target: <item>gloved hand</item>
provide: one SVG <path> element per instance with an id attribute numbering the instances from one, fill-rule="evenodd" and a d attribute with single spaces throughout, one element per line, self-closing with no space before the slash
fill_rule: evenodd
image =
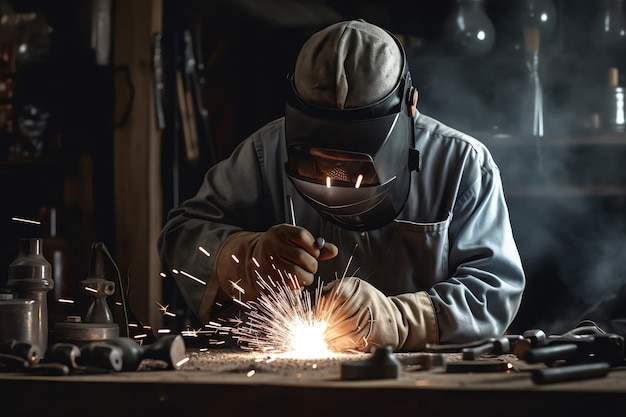
<path id="1" fill-rule="evenodd" d="M 438 343 L 438 330 L 434 308 L 429 296 L 423 291 L 392 296 L 387 296 L 367 282 L 355 277 L 348 277 L 328 283 L 323 289 L 322 305 L 318 307 L 318 314 L 322 310 L 327 314 L 329 325 L 325 335 L 330 349 L 336 351 L 354 350 L 368 352 L 375 348 L 390 345 L 394 351 L 421 351 L 427 343 Z"/>
<path id="2" fill-rule="evenodd" d="M 318 268 L 318 261 L 330 259 L 337 255 L 339 249 L 333 244 L 326 241 L 321 248 L 316 244 L 316 240 L 309 231 L 301 227 L 284 224 L 280 224 L 272 227 L 265 232 L 237 232 L 227 238 L 221 246 L 217 256 L 214 272 L 217 276 L 221 290 L 228 296 L 247 301 L 257 298 L 262 291 L 258 282 L 261 278 L 267 282 L 273 281 L 280 285 L 284 283 L 291 288 L 304 287 L 314 282 L 314 274 Z"/>

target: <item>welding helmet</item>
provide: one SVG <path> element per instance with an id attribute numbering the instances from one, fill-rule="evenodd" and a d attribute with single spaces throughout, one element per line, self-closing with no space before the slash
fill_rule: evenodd
<path id="1" fill-rule="evenodd" d="M 286 174 L 301 196 L 321 214 L 342 227 L 355 230 L 371 230 L 384 226 L 397 217 L 407 200 L 410 186 L 411 171 L 418 167 L 419 154 L 414 148 L 413 118 L 417 94 L 412 85 L 403 47 L 393 35 L 376 26 L 358 20 L 335 24 L 313 36 L 303 47 L 297 60 L 294 74 L 288 77 L 285 117 L 285 130 L 287 151 Z"/>

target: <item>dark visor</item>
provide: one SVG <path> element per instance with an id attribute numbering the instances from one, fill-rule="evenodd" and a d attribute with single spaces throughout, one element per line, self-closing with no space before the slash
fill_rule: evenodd
<path id="1" fill-rule="evenodd" d="M 287 168 L 288 173 L 295 177 L 308 180 L 329 187 L 333 186 L 352 187 L 356 188 L 381 185 L 372 159 L 368 154 L 318 148 L 314 147 L 295 146 L 291 150 Z"/>

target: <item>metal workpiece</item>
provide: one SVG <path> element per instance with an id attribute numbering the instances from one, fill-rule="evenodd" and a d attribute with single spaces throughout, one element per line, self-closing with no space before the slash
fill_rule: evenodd
<path id="1" fill-rule="evenodd" d="M 43 355 L 48 345 L 48 323 L 47 292 L 51 291 L 54 287 L 51 264 L 43 257 L 42 238 L 28 238 L 19 240 L 19 251 L 17 257 L 9 264 L 7 287 L 16 294 L 18 299 L 33 300 L 34 304 L 32 316 L 24 315 L 22 321 L 15 325 L 22 327 L 22 331 L 31 336 L 20 341 L 32 343 L 40 347 Z"/>
<path id="2" fill-rule="evenodd" d="M 382 379 L 397 379 L 402 369 L 402 364 L 394 355 L 391 346 L 387 346 L 377 348 L 368 359 L 353 361 L 348 361 L 341 363 L 341 380 L 359 380 Z"/>
<path id="3" fill-rule="evenodd" d="M 432 369 L 436 367 L 445 367 L 446 361 L 444 354 L 424 352 L 416 352 L 414 353 L 400 353 L 395 355 L 396 357 L 404 367 L 405 371 L 424 371 Z"/>
<path id="4" fill-rule="evenodd" d="M 52 342 L 57 343 L 63 342 L 74 343 L 78 345 L 83 345 L 91 342 L 119 337 L 119 327 L 117 323 L 90 323 L 82 322 L 81 317 L 70 316 L 65 322 L 55 323 L 50 334 Z"/>
<path id="5" fill-rule="evenodd" d="M 85 315 L 85 321 L 89 323 L 114 323 L 113 315 L 107 303 L 106 297 L 113 295 L 115 291 L 115 283 L 105 278 L 91 277 L 81 281 L 81 288 L 84 294 L 93 298 L 92 302 Z"/>
<path id="6" fill-rule="evenodd" d="M 89 276 L 80 282 L 82 295 L 91 298 L 90 304 L 84 316 L 68 316 L 64 322 L 55 323 L 51 332 L 52 343 L 73 343 L 82 346 L 88 343 L 119 337 L 122 329 L 127 329 L 126 319 L 120 326 L 115 319 L 107 298 L 114 295 L 116 290 L 120 290 L 112 280 L 107 279 L 107 261 L 113 263 L 104 245 L 100 243 L 93 243 L 90 255 Z"/>
<path id="7" fill-rule="evenodd" d="M 456 361 L 450 361 L 446 363 L 445 368 L 446 373 L 492 373 L 506 372 L 511 369 L 510 363 L 499 360 L 460 360 Z"/>

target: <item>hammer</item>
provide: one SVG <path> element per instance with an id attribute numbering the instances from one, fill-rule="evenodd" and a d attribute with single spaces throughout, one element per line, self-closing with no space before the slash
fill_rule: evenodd
<path id="1" fill-rule="evenodd" d="M 498 338 L 491 339 L 486 343 L 472 347 L 467 347 L 462 349 L 462 360 L 474 360 L 478 359 L 481 355 L 488 354 L 496 354 L 496 355 L 508 353 L 510 352 L 510 341 L 508 337 L 502 337 Z"/>
<path id="2" fill-rule="evenodd" d="M 166 364 L 168 369 L 179 369 L 187 362 L 186 349 L 182 335 L 167 335 L 162 337 L 152 344 L 143 346 L 138 344 L 134 339 L 126 337 L 114 338 L 106 342 L 112 345 L 118 347 L 122 350 L 122 371 L 128 371 L 137 370 L 141 362 L 145 359 L 150 359 L 162 361 Z"/>
<path id="3" fill-rule="evenodd" d="M 547 340 L 547 336 L 543 330 L 539 329 L 530 329 L 522 332 L 522 339 L 516 341 L 513 347 L 513 352 L 516 357 L 524 361 L 525 356 L 531 349 L 543 346 Z"/>
<path id="4" fill-rule="evenodd" d="M 37 345 L 18 341 L 14 339 L 8 339 L 0 342 L 0 353 L 19 357 L 27 361 L 32 364 L 37 362 L 41 359 L 40 356 L 40 350 Z"/>
<path id="5" fill-rule="evenodd" d="M 62 364 L 75 371 L 91 372 L 114 371 L 120 371 L 122 368 L 122 359 L 123 353 L 122 349 L 104 341 L 97 341 L 88 344 L 81 348 L 71 343 L 57 343 L 52 345 L 47 351 L 44 360 L 49 363 L 57 363 Z"/>

